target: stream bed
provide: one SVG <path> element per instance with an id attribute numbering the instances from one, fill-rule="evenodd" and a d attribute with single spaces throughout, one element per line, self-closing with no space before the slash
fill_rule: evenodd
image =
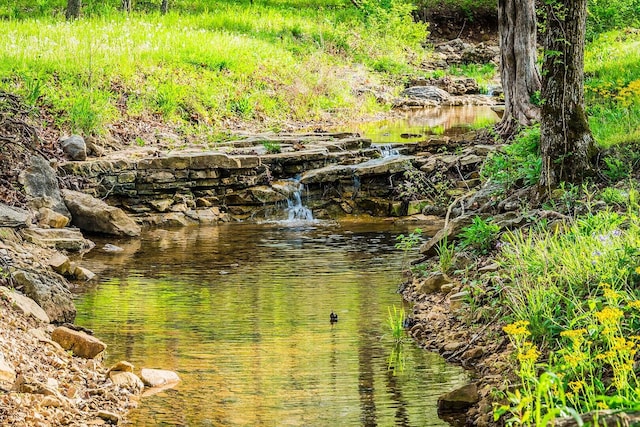
<path id="1" fill-rule="evenodd" d="M 106 365 L 128 359 L 134 366 L 175 370 L 183 378 L 177 387 L 143 399 L 130 416 L 133 426 L 447 426 L 437 417 L 436 403 L 438 396 L 468 382 L 468 373 L 447 363 L 439 356 L 419 348 L 409 338 L 401 347 L 401 358 L 393 358 L 394 345 L 387 322 L 389 308 L 402 306 L 401 296 L 397 292 L 403 254 L 394 247 L 396 235 L 413 231 L 383 222 L 376 223 L 295 223 L 287 222 L 223 224 L 219 226 L 148 230 L 140 239 L 116 241 L 95 239 L 97 247 L 85 256 L 82 265 L 97 273 L 100 279 L 77 295 L 77 324 L 91 329 L 107 344 Z M 125 249 L 115 254 L 100 249 L 109 242 Z M 328 318 L 332 311 L 338 314 L 338 323 L 332 324 Z M 390 357 L 397 361 L 395 371 L 389 368 Z"/>

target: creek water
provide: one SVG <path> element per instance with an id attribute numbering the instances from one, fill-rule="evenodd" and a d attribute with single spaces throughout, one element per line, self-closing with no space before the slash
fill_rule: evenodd
<path id="1" fill-rule="evenodd" d="M 463 134 L 471 130 L 495 123 L 499 120 L 498 114 L 489 106 L 466 105 L 462 106 L 439 107 L 409 110 L 402 113 L 398 117 L 390 118 L 385 120 L 365 123 L 350 124 L 346 129 L 338 128 L 337 130 L 344 131 L 357 132 L 379 144 L 417 141 L 422 140 L 426 137 L 436 135 L 453 136 Z"/>
<path id="2" fill-rule="evenodd" d="M 388 308 L 403 306 L 398 290 L 402 253 L 394 248 L 395 236 L 410 231 L 387 223 L 317 223 L 295 226 L 286 222 L 224 224 L 220 226 L 147 231 L 140 239 L 125 241 L 97 241 L 96 249 L 86 254 L 82 264 L 99 274 L 100 280 L 77 294 L 78 324 L 93 329 L 107 344 L 106 365 L 125 359 L 140 367 L 169 369 L 178 372 L 182 380 L 176 388 L 145 398 L 130 416 L 134 426 L 447 426 L 436 415 L 436 397 L 467 382 L 467 373 L 408 341 L 403 344 L 399 360 L 387 326 Z M 107 243 L 115 243 L 125 250 L 116 254 L 99 249 Z M 332 310 L 339 315 L 338 323 L 331 324 L 328 318 Z M 401 361 L 396 370 L 389 369 L 389 360 Z"/>

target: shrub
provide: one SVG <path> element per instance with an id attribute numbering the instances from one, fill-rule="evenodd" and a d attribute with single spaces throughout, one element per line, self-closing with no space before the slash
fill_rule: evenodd
<path id="1" fill-rule="evenodd" d="M 472 224 L 462 229 L 461 235 L 461 243 L 463 247 L 471 247 L 473 248 L 482 254 L 486 254 L 492 247 L 499 234 L 500 228 L 497 224 L 492 223 L 491 218 L 484 220 L 478 216 L 475 216 L 473 220 Z"/>

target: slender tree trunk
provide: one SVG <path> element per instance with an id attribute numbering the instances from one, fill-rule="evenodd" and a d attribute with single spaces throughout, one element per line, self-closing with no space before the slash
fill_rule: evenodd
<path id="1" fill-rule="evenodd" d="M 130 13 L 132 8 L 132 0 L 122 0 L 121 4 L 122 10 L 128 13 Z"/>
<path id="2" fill-rule="evenodd" d="M 162 0 L 161 5 L 161 14 L 165 14 L 168 13 L 169 3 L 169 1 L 167 0 Z"/>
<path id="3" fill-rule="evenodd" d="M 67 4 L 66 13 L 66 19 L 69 20 L 75 19 L 79 18 L 81 9 L 81 0 L 68 0 Z"/>
<path id="4" fill-rule="evenodd" d="M 522 126 L 527 126 L 539 119 L 540 112 L 538 107 L 532 103 L 532 97 L 541 87 L 540 74 L 536 66 L 536 21 L 535 0 L 498 0 L 498 19 L 500 39 L 501 57 L 500 71 L 505 101 L 505 110 L 502 120 L 495 128 L 504 139 L 510 138 Z"/>
<path id="5" fill-rule="evenodd" d="M 584 50 L 587 0 L 555 0 L 545 5 L 546 18 L 545 51 L 543 67 L 544 72 L 542 88 L 543 104 L 541 114 L 541 147 L 543 165 L 540 184 L 549 191 L 563 181 L 578 183 L 591 172 L 591 159 L 594 147 L 594 142 L 588 123 L 584 105 Z"/>

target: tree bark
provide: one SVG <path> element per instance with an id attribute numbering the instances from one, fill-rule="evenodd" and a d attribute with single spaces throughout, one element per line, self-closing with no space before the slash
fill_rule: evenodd
<path id="1" fill-rule="evenodd" d="M 528 126 L 540 118 L 540 108 L 532 103 L 532 98 L 541 87 L 540 74 L 536 66 L 536 19 L 535 0 L 498 0 L 498 18 L 501 54 L 500 72 L 505 101 L 505 109 L 501 122 L 496 126 L 496 130 L 504 139 L 508 139 L 516 133 L 520 126 Z"/>
<path id="2" fill-rule="evenodd" d="M 594 142 L 589 126 L 584 105 L 584 52 L 587 0 L 555 0 L 551 2 L 545 2 L 546 22 L 546 30 L 544 42 L 545 50 L 543 65 L 544 72 L 542 85 L 541 134 L 542 170 L 540 182 L 541 186 L 549 191 L 563 181 L 578 183 L 591 172 L 591 159 L 594 148 Z"/>
<path id="3" fill-rule="evenodd" d="M 66 13 L 66 18 L 67 20 L 71 20 L 79 18 L 81 9 L 81 0 L 68 0 L 67 4 Z"/>
<path id="4" fill-rule="evenodd" d="M 162 0 L 161 5 L 161 14 L 165 14 L 168 13 L 169 3 L 169 1 L 167 0 Z"/>
<path id="5" fill-rule="evenodd" d="M 132 0 L 122 0 L 121 4 L 122 10 L 128 13 L 130 13 L 132 8 Z"/>

